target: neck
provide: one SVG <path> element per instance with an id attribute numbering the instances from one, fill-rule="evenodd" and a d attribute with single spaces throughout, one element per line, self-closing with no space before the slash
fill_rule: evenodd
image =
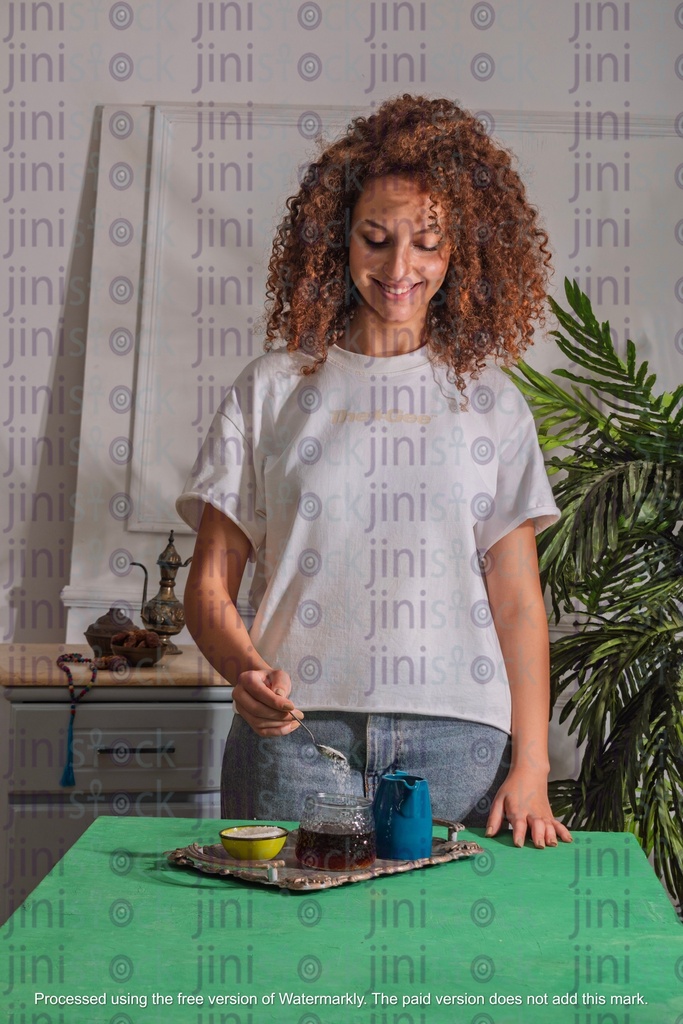
<path id="1" fill-rule="evenodd" d="M 381 358 L 406 354 L 418 350 L 426 344 L 427 339 L 423 322 L 417 329 L 415 325 L 390 326 L 384 323 L 378 324 L 374 322 L 372 317 L 366 315 L 362 307 L 355 312 L 348 326 L 344 338 L 337 343 L 346 350 L 374 358 Z"/>

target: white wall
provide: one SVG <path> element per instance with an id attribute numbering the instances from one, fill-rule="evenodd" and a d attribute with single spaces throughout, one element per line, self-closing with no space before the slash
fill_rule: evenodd
<path id="1" fill-rule="evenodd" d="M 66 617 L 59 593 L 70 580 L 75 514 L 103 522 L 101 558 L 108 564 L 112 601 L 137 583 L 118 574 L 114 551 L 123 546 L 138 559 L 152 565 L 166 542 L 161 534 L 126 533 L 125 521 L 112 520 L 108 482 L 115 436 L 127 436 L 129 425 L 100 437 L 102 474 L 76 487 L 90 288 L 102 289 L 102 281 L 89 282 L 100 127 L 96 114 L 101 105 L 170 102 L 293 103 L 314 111 L 321 104 L 365 106 L 402 91 L 449 95 L 495 121 L 495 132 L 523 153 L 523 171 L 549 228 L 555 253 L 556 288 L 568 274 L 592 291 L 599 317 L 610 319 L 621 346 L 628 331 L 669 388 L 681 380 L 683 361 L 683 3 L 514 0 L 393 3 L 257 0 L 236 4 L 197 0 L 7 2 L 0 5 L 3 58 L 2 195 L 3 330 L 1 398 L 3 459 L 0 640 L 17 644 L 66 638 Z M 557 360 L 549 345 L 533 357 L 547 368 Z M 119 381 L 105 380 L 99 398 L 104 408 Z M 74 566 L 74 578 L 88 582 L 88 562 Z M 178 545 L 186 558 L 192 541 L 185 536 Z"/>

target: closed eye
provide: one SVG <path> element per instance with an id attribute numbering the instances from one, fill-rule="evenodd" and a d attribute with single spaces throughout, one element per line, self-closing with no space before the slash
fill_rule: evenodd
<path id="1" fill-rule="evenodd" d="M 379 241 L 370 239 L 364 236 L 365 243 L 371 248 L 381 248 L 387 246 L 390 240 L 386 239 Z M 415 248 L 419 249 L 426 252 L 436 252 L 439 248 L 438 244 L 431 247 L 419 245 L 415 244 Z"/>

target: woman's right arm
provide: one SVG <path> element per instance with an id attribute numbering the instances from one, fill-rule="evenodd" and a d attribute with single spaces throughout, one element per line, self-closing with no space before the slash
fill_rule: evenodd
<path id="1" fill-rule="evenodd" d="M 292 686 L 288 673 L 270 667 L 254 648 L 247 629 L 237 610 L 237 597 L 250 550 L 250 542 L 244 533 L 234 522 L 207 503 L 204 509 L 185 591 L 184 602 L 187 626 L 200 650 L 217 672 L 233 686 L 233 701 L 236 710 L 257 733 L 264 736 L 285 735 L 299 727 L 287 712 L 292 709 L 299 718 L 304 716 L 288 698 Z"/>

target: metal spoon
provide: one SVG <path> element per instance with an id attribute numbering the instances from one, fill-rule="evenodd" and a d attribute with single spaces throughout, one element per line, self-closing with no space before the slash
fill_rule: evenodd
<path id="1" fill-rule="evenodd" d="M 324 756 L 339 763 L 349 764 L 344 754 L 329 746 L 317 743 L 311 731 L 305 723 L 290 711 L 289 714 L 303 727 L 310 737 L 317 750 Z"/>

